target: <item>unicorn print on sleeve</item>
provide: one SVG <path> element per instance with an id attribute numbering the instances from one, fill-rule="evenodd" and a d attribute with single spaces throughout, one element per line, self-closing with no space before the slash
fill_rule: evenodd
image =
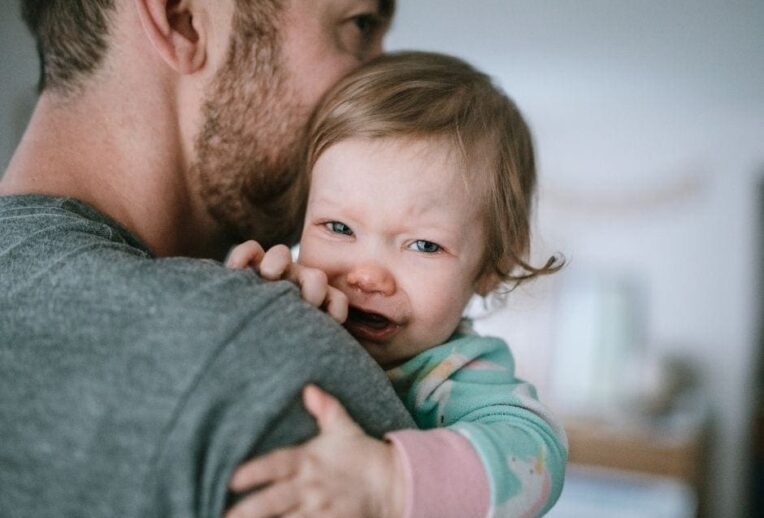
<path id="1" fill-rule="evenodd" d="M 561 490 L 567 458 L 567 440 L 564 432 L 544 406 L 538 401 L 533 386 L 514 377 L 514 362 L 506 344 L 499 339 L 479 336 L 463 327 L 446 343 L 422 353 L 387 373 L 420 428 L 427 429 L 444 427 L 458 433 L 467 439 L 479 455 L 489 480 L 491 497 L 489 516 L 500 518 L 529 518 L 543 515 L 557 499 Z"/>

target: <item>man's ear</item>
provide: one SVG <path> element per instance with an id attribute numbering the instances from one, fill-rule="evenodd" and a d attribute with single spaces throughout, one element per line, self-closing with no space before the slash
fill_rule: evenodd
<path id="1" fill-rule="evenodd" d="M 200 23 L 200 18 L 195 11 L 197 3 L 187 0 L 135 0 L 138 13 L 145 32 L 154 47 L 165 62 L 173 69 L 181 74 L 191 74 L 201 69 L 205 63 L 207 55 L 205 27 Z"/>

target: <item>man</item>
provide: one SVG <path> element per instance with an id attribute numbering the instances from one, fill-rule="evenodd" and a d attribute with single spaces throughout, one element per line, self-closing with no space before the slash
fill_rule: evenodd
<path id="1" fill-rule="evenodd" d="M 26 133 L 0 183 L 0 511 L 1 516 L 219 516 L 226 506 L 226 485 L 233 469 L 251 454 L 307 439 L 316 429 L 299 402 L 302 387 L 312 381 L 338 396 L 362 426 L 375 435 L 412 424 L 380 371 L 343 330 L 301 301 L 295 288 L 284 283 L 263 283 L 251 272 L 226 270 L 217 262 L 175 256 L 221 259 L 232 243 L 250 237 L 267 245 L 289 241 L 297 234 L 306 186 L 299 175 L 300 139 L 309 114 L 319 97 L 341 76 L 377 54 L 394 8 L 390 0 L 28 0 L 23 3 L 24 16 L 37 40 L 42 62 L 41 96 Z"/>

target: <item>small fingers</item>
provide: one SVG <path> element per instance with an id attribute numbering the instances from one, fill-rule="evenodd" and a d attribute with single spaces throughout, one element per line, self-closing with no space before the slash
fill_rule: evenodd
<path id="1" fill-rule="evenodd" d="M 236 246 L 230 253 L 226 261 L 226 267 L 234 269 L 243 269 L 249 267 L 253 268 L 257 270 L 260 263 L 264 255 L 264 251 L 261 245 L 257 242 L 253 240 L 249 240 Z"/>
<path id="2" fill-rule="evenodd" d="M 347 296 L 341 291 L 336 288 L 329 286 L 324 304 L 325 309 L 329 316 L 339 323 L 344 323 L 347 319 L 349 302 Z"/>
<path id="3" fill-rule="evenodd" d="M 303 390 L 303 402 L 307 411 L 315 418 L 321 434 L 332 433 L 343 435 L 352 435 L 360 433 L 364 433 L 348 414 L 342 403 L 333 396 L 316 386 L 311 384 L 306 386 Z"/>
<path id="4" fill-rule="evenodd" d="M 264 484 L 286 479 L 294 475 L 298 467 L 300 454 L 297 448 L 289 448 L 275 451 L 247 462 L 236 469 L 229 483 L 229 488 L 235 492 L 249 490 Z"/>
<path id="5" fill-rule="evenodd" d="M 328 279 L 326 274 L 321 270 L 300 265 L 295 263 L 290 273 L 290 279 L 297 283 L 300 288 L 302 298 L 310 304 L 316 307 L 322 306 L 327 296 L 328 287 Z"/>
<path id="6" fill-rule="evenodd" d="M 265 254 L 260 264 L 259 272 L 262 277 L 267 280 L 278 280 L 287 277 L 289 271 L 292 264 L 292 258 L 290 249 L 284 245 L 276 245 L 268 250 Z"/>

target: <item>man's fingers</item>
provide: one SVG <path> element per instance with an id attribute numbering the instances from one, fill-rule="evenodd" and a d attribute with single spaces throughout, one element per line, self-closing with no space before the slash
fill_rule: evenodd
<path id="1" fill-rule="evenodd" d="M 225 518 L 274 518 L 279 517 L 293 510 L 296 510 L 299 505 L 300 491 L 290 482 L 277 483 L 242 499 L 226 513 Z"/>
<path id="2" fill-rule="evenodd" d="M 326 274 L 321 270 L 300 265 L 295 263 L 290 273 L 290 279 L 297 283 L 300 288 L 302 298 L 310 304 L 316 307 L 322 306 L 327 296 L 328 287 L 328 279 Z"/>
<path id="3" fill-rule="evenodd" d="M 324 305 L 327 313 L 335 320 L 339 323 L 343 323 L 347 320 L 348 314 L 348 308 L 349 302 L 347 296 L 341 291 L 333 287 L 328 287 L 326 298 Z"/>
<path id="4" fill-rule="evenodd" d="M 321 433 L 356 433 L 361 431 L 360 427 L 355 423 L 339 401 L 331 395 L 314 385 L 307 385 L 303 391 L 303 401 L 305 406 L 308 411 L 316 420 Z"/>
<path id="5" fill-rule="evenodd" d="M 284 245 L 277 245 L 266 251 L 260 265 L 259 273 L 265 280 L 279 280 L 286 277 L 292 264 L 291 250 Z"/>
<path id="6" fill-rule="evenodd" d="M 229 487 L 234 493 L 252 489 L 263 484 L 279 481 L 292 477 L 296 471 L 299 461 L 299 447 L 278 450 L 245 463 L 235 470 L 229 483 Z"/>
<path id="7" fill-rule="evenodd" d="M 226 261 L 226 266 L 230 268 L 239 269 L 250 267 L 257 270 L 265 252 L 260 244 L 252 239 L 236 246 L 230 253 Z"/>

